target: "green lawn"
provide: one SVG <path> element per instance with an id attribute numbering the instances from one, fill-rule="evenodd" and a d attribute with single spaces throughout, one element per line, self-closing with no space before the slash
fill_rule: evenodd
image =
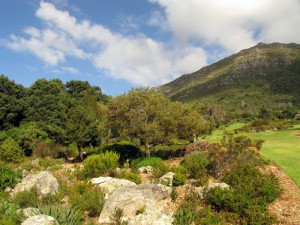
<path id="1" fill-rule="evenodd" d="M 300 125 L 297 125 L 292 129 L 280 131 L 267 132 L 255 133 L 247 133 L 248 136 L 255 139 L 261 139 L 265 140 L 261 152 L 265 157 L 273 161 L 278 165 L 297 183 L 298 187 L 300 187 L 300 136 L 295 136 L 295 133 L 300 132 Z M 219 140 L 222 136 L 223 132 L 224 131 L 218 130 L 208 137 L 208 141 L 210 142 Z M 241 124 L 235 124 L 231 126 L 224 129 L 229 131 L 241 126 Z"/>

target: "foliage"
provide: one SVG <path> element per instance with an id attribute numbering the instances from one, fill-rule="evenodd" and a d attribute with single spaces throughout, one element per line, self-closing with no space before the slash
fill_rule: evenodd
<path id="1" fill-rule="evenodd" d="M 0 224 L 3 225 L 15 225 L 19 224 L 20 221 L 18 221 L 19 218 L 16 212 L 19 207 L 18 205 L 13 202 L 12 202 L 9 200 L 1 200 L 0 205 Z"/>
<path id="2" fill-rule="evenodd" d="M 121 164 L 125 164 L 123 163 L 127 161 L 125 160 L 130 160 L 138 158 L 142 156 L 142 152 L 141 152 L 140 148 L 137 147 L 127 142 L 119 142 L 115 144 L 112 144 L 104 145 L 99 148 L 98 147 L 97 153 L 105 152 L 107 151 L 111 151 L 116 153 L 120 155 L 119 163 Z"/>
<path id="3" fill-rule="evenodd" d="M 179 173 L 175 173 L 174 177 L 173 178 L 173 183 L 172 181 L 173 186 L 176 186 L 174 187 L 182 185 L 186 182 L 186 175 L 184 174 Z"/>
<path id="4" fill-rule="evenodd" d="M 97 216 L 101 213 L 104 203 L 104 201 L 105 193 L 101 190 L 93 186 L 92 184 L 84 182 L 80 182 L 75 185 L 71 191 L 69 195 L 69 201 L 72 207 L 80 208 L 82 211 L 86 211 L 87 212 L 89 216 L 93 217 Z"/>
<path id="5" fill-rule="evenodd" d="M 113 225 L 125 225 L 129 223 L 123 221 L 122 218 L 124 214 L 123 209 L 116 207 L 113 214 L 109 217 Z"/>
<path id="6" fill-rule="evenodd" d="M 187 167 L 187 172 L 189 173 L 191 178 L 195 178 L 199 180 L 202 184 L 206 182 L 208 178 L 207 175 L 207 167 L 209 163 L 209 162 L 206 155 L 202 152 L 193 152 L 185 157 L 183 164 L 186 169 Z"/>
<path id="7" fill-rule="evenodd" d="M 21 177 L 20 173 L 14 171 L 5 165 L 6 164 L 0 163 L 0 175 L 1 173 L 0 180 L 0 191 L 3 191 L 6 187 L 10 187 L 10 188 L 14 187 L 15 184 L 19 181 Z"/>
<path id="8" fill-rule="evenodd" d="M 8 137 L 0 146 L 0 160 L 1 160 L 5 162 L 20 162 L 24 155 L 24 153 L 20 147 L 12 138 Z"/>
<path id="9" fill-rule="evenodd" d="M 251 164 L 244 164 L 239 166 L 236 170 L 229 173 L 224 177 L 223 181 L 229 184 L 233 188 L 231 189 L 222 190 L 219 188 L 215 188 L 208 191 L 206 198 L 217 210 L 221 210 L 238 214 L 240 217 L 240 221 L 249 224 L 269 224 L 274 222 L 274 218 L 269 215 L 266 208 L 267 204 L 273 202 L 278 197 L 281 192 L 278 182 L 274 175 L 264 174 L 260 173 L 258 169 Z"/>
<path id="10" fill-rule="evenodd" d="M 133 182 L 137 184 L 140 184 L 141 182 L 141 177 L 137 174 L 130 171 L 122 170 L 121 172 L 117 174 L 117 177 L 121 179 L 125 179 Z"/>
<path id="11" fill-rule="evenodd" d="M 247 132 L 260 132 L 264 131 L 281 130 L 289 128 L 293 127 L 292 126 L 292 124 L 288 123 L 290 122 L 286 120 L 274 119 L 255 119 L 248 124 L 241 128 L 236 131 L 236 132 L 240 131 Z"/>
<path id="12" fill-rule="evenodd" d="M 42 214 L 51 216 L 56 219 L 57 222 L 61 225 L 78 225 L 82 219 L 82 212 L 80 209 L 68 206 L 64 207 L 58 204 L 55 204 L 51 205 L 42 205 L 38 207 L 40 213 Z"/>
<path id="13" fill-rule="evenodd" d="M 190 224 L 202 224 L 206 225 L 215 224 L 220 224 L 218 225 L 224 224 L 225 221 L 218 215 L 215 215 L 212 210 L 210 206 L 204 206 L 199 197 L 194 194 L 195 193 L 191 193 L 185 197 L 184 201 L 179 207 L 176 212 L 175 217 L 173 224 L 175 225 Z"/>
<path id="14" fill-rule="evenodd" d="M 24 191 L 16 193 L 13 197 L 13 202 L 21 207 L 21 208 L 36 207 L 38 206 L 38 198 L 36 190 L 31 190 L 29 191 Z"/>
<path id="15" fill-rule="evenodd" d="M 118 168 L 119 155 L 113 152 L 111 152 L 107 151 L 107 152 L 102 153 L 89 156 L 84 162 L 84 166 L 83 173 L 85 177 L 91 177 L 89 178 L 96 177 L 106 175 L 114 171 L 117 166 Z"/>
<path id="16" fill-rule="evenodd" d="M 153 154 L 155 157 L 159 157 L 165 160 L 168 159 L 181 156 L 183 151 L 183 149 L 187 146 L 184 144 L 173 144 L 171 145 L 158 145 L 153 147 Z"/>
<path id="17" fill-rule="evenodd" d="M 141 167 L 152 166 L 154 171 L 153 172 L 154 177 L 158 178 L 165 174 L 169 169 L 165 162 L 160 158 L 156 157 L 148 157 L 140 160 L 134 160 L 132 163 L 132 167 L 135 169 L 137 169 Z"/>

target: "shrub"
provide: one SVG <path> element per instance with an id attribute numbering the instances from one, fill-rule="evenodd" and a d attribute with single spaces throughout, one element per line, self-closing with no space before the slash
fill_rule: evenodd
<path id="1" fill-rule="evenodd" d="M 157 157 L 159 157 L 163 159 L 168 159 L 181 156 L 182 153 L 184 148 L 187 146 L 185 145 L 179 144 L 175 145 L 175 144 L 173 145 L 158 145 L 153 148 L 153 155 Z"/>
<path id="2" fill-rule="evenodd" d="M 161 177 L 163 175 L 169 171 L 168 167 L 164 161 L 161 158 L 157 157 L 147 157 L 140 160 L 133 160 L 132 165 L 132 166 L 134 169 L 138 169 L 140 167 L 152 166 L 154 171 L 153 172 L 154 177 L 157 178 Z"/>
<path id="3" fill-rule="evenodd" d="M 209 162 L 206 156 L 203 152 L 193 152 L 185 157 L 183 165 L 187 168 L 187 172 L 189 173 L 191 178 L 195 178 L 199 180 L 200 180 L 201 183 L 205 183 L 207 180 L 208 179 L 207 174 L 207 167 L 209 163 Z"/>
<path id="4" fill-rule="evenodd" d="M 72 207 L 76 207 L 82 209 L 83 211 L 87 211 L 88 215 L 92 217 L 99 216 L 102 210 L 104 203 L 104 199 L 105 195 L 103 191 L 95 187 L 90 183 L 81 182 L 81 183 L 76 184 L 73 189 L 69 195 L 69 201 L 72 206 Z"/>
<path id="5" fill-rule="evenodd" d="M 222 190 L 219 188 L 210 189 L 206 195 L 207 200 L 218 210 L 238 214 L 241 221 L 247 224 L 272 224 L 275 220 L 268 213 L 266 206 L 277 198 L 281 191 L 279 187 L 278 182 L 273 175 L 261 174 L 257 168 L 250 164 L 240 164 L 238 168 L 234 171 L 232 171 L 224 177 L 223 181 L 229 184 L 233 188 L 228 190 Z"/>
<path id="6" fill-rule="evenodd" d="M 84 162 L 84 166 L 83 173 L 85 177 L 91 177 L 89 178 L 106 175 L 114 171 L 114 169 L 118 166 L 119 156 L 119 155 L 113 152 L 107 152 L 89 156 Z"/>
<path id="7" fill-rule="evenodd" d="M 20 206 L 22 208 L 33 207 L 37 207 L 38 205 L 38 197 L 35 189 L 30 191 L 24 191 L 16 193 L 14 197 L 13 198 L 13 202 Z"/>
<path id="8" fill-rule="evenodd" d="M 7 187 L 8 187 L 12 188 L 21 178 L 21 177 L 20 173 L 14 171 L 2 163 L 0 163 L 0 175 L 1 173 L 0 180 L 0 191 L 2 191 Z"/>
<path id="9" fill-rule="evenodd" d="M 76 157 L 79 153 L 78 149 L 77 144 L 76 142 L 71 142 L 73 143 L 69 144 L 66 151 L 67 157 Z"/>
<path id="10" fill-rule="evenodd" d="M 120 172 L 117 176 L 117 177 L 121 179 L 125 179 L 133 182 L 137 184 L 140 184 L 141 182 L 141 177 L 137 174 L 132 172 L 128 172 L 123 170 L 123 171 Z"/>
<path id="11" fill-rule="evenodd" d="M 44 158 L 48 157 L 55 158 L 61 158 L 65 156 L 66 154 L 66 149 L 62 146 L 58 144 L 50 142 L 42 141 L 43 142 L 39 142 L 33 150 L 32 155 L 37 157 Z"/>
<path id="12" fill-rule="evenodd" d="M 176 186 L 174 187 L 182 185 L 186 182 L 186 178 L 185 174 L 177 173 L 176 172 L 173 178 L 173 183 L 172 181 L 173 186 Z"/>
<path id="13" fill-rule="evenodd" d="M 23 156 L 24 156 L 24 152 L 23 151 L 20 147 L 12 138 L 9 137 L 1 144 L 0 149 L 0 160 L 1 160 L 5 162 L 20 162 Z"/>
<path id="14" fill-rule="evenodd" d="M 19 207 L 18 205 L 8 200 L 1 200 L 0 203 L 0 224 L 2 225 L 3 224 L 8 225 L 19 224 L 18 217 L 16 214 L 16 212 Z M 2 221 L 2 224 L 1 223 Z"/>

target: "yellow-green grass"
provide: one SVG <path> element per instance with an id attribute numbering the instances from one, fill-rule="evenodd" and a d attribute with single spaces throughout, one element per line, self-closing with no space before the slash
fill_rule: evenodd
<path id="1" fill-rule="evenodd" d="M 260 151 L 265 157 L 279 165 L 297 184 L 300 188 L 300 136 L 296 136 L 295 134 L 300 132 L 300 124 L 291 129 L 279 131 L 266 132 L 252 133 L 247 133 L 248 136 L 254 139 L 262 139 L 266 141 Z M 208 137 L 208 141 L 212 142 L 220 140 L 223 134 L 223 130 L 218 130 Z M 235 124 L 225 129 L 228 131 L 233 130 L 242 125 L 240 124 Z"/>

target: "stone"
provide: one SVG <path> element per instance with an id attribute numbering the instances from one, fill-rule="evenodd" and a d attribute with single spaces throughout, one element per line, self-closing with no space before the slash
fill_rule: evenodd
<path id="1" fill-rule="evenodd" d="M 31 216 L 39 215 L 41 214 L 38 208 L 29 207 L 24 209 L 19 209 L 17 210 L 17 214 L 21 214 L 26 218 L 33 217 Z"/>
<path id="2" fill-rule="evenodd" d="M 153 167 L 151 166 L 145 166 L 147 167 L 142 167 L 138 168 L 138 172 L 141 173 L 153 173 Z"/>
<path id="3" fill-rule="evenodd" d="M 109 177 L 97 177 L 99 178 L 95 178 L 91 179 L 92 184 L 96 185 L 96 186 L 101 188 L 107 193 L 106 198 L 115 191 L 121 188 L 122 187 L 128 187 L 135 186 L 137 185 L 133 182 L 125 179 L 121 179 Z"/>
<path id="4" fill-rule="evenodd" d="M 38 196 L 44 196 L 50 194 L 54 194 L 58 191 L 59 185 L 56 178 L 49 172 L 47 171 L 43 171 L 36 174 L 30 174 L 26 176 L 22 179 L 21 183 L 18 183 L 12 191 L 12 195 L 13 195 L 19 192 L 32 190 L 34 187 L 37 191 Z"/>
<path id="5" fill-rule="evenodd" d="M 128 225 L 171 225 L 173 221 L 172 213 L 166 210 L 166 206 L 171 203 L 170 195 L 172 191 L 172 188 L 159 184 L 143 184 L 129 187 L 123 187 L 113 192 L 110 196 L 105 202 L 103 209 L 100 215 L 98 223 L 101 224 L 108 224 L 112 222 L 110 218 L 114 213 L 116 209 L 120 209 L 123 211 L 123 215 L 122 220 L 128 222 Z"/>
<path id="6" fill-rule="evenodd" d="M 167 173 L 161 177 L 160 176 L 159 181 L 160 183 L 171 187 L 173 182 L 173 180 L 175 173 L 171 172 L 169 172 Z"/>
<path id="7" fill-rule="evenodd" d="M 53 217 L 41 214 L 39 215 L 34 216 L 27 218 L 24 222 L 23 221 L 21 225 L 59 225 L 55 219 Z"/>
<path id="8" fill-rule="evenodd" d="M 194 188 L 194 192 L 199 195 L 199 196 L 202 200 L 204 197 L 204 192 L 208 191 L 213 188 L 219 188 L 223 190 L 231 188 L 230 187 L 228 184 L 224 183 L 213 183 L 211 184 L 210 184 L 206 187 L 196 187 Z"/>

